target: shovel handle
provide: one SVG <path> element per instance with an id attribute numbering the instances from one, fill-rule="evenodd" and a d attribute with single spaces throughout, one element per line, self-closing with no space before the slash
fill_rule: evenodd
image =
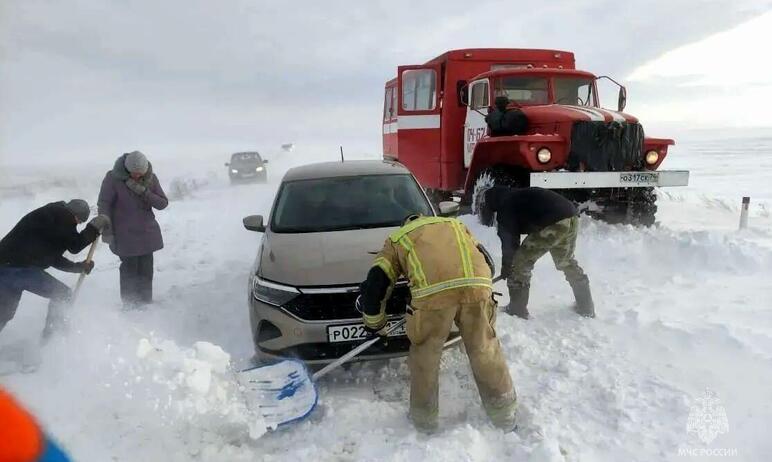
<path id="1" fill-rule="evenodd" d="M 82 271 L 79 276 L 74 289 L 71 301 L 74 303 L 76 299 L 84 280 L 86 275 L 85 271 Z M 91 245 L 85 261 L 87 263 L 92 261 L 98 242 L 98 237 Z"/>
<path id="2" fill-rule="evenodd" d="M 342 365 L 369 348 L 376 343 L 381 340 L 382 335 L 376 335 L 375 337 L 365 342 L 315 373 L 312 378 L 315 381 Z M 405 324 L 408 318 L 404 317 L 398 322 L 386 329 L 386 335 L 390 334 Z"/>

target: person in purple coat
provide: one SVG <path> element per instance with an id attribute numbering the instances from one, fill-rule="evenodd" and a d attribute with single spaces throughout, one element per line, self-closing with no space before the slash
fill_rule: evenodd
<path id="1" fill-rule="evenodd" d="M 163 248 L 163 241 L 159 224 L 152 209 L 163 210 L 168 206 L 168 200 L 147 158 L 140 151 L 134 151 L 118 157 L 112 170 L 108 171 L 102 183 L 97 205 L 99 213 L 110 217 L 112 225 L 109 230 L 103 234 L 104 241 L 109 243 L 111 251 L 121 259 L 120 272 L 120 293 L 125 308 L 130 310 L 153 302 L 153 253 Z"/>

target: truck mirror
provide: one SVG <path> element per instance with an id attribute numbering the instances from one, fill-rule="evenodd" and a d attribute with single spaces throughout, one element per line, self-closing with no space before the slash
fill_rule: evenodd
<path id="1" fill-rule="evenodd" d="M 225 165 L 227 167 L 231 164 L 229 162 L 225 162 L 224 166 Z"/>
<path id="2" fill-rule="evenodd" d="M 627 96 L 626 88 L 624 86 L 620 86 L 618 98 L 618 112 L 622 112 L 626 106 Z"/>
<path id="3" fill-rule="evenodd" d="M 444 201 L 439 203 L 439 207 L 440 211 L 439 215 L 445 217 L 454 216 L 458 214 L 460 208 L 459 204 L 453 201 Z"/>
<path id="4" fill-rule="evenodd" d="M 265 232 L 265 226 L 263 222 L 263 217 L 260 215 L 252 215 L 244 218 L 243 220 L 243 224 L 246 229 L 250 231 L 259 232 Z"/>
<path id="5" fill-rule="evenodd" d="M 458 104 L 460 106 L 468 106 L 469 103 L 468 92 L 469 89 L 467 80 L 461 80 L 457 82 Z"/>

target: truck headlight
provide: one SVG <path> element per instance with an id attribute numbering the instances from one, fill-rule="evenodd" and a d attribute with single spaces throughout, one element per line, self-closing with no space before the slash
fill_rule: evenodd
<path id="1" fill-rule="evenodd" d="M 231 173 L 235 174 L 239 172 L 238 171 L 237 169 L 231 169 Z"/>
<path id="2" fill-rule="evenodd" d="M 264 169 L 265 168 L 261 166 L 257 166 L 259 167 L 256 167 L 256 171 L 259 172 L 263 171 Z"/>
<path id="3" fill-rule="evenodd" d="M 645 156 L 645 160 L 648 165 L 653 165 L 657 163 L 659 159 L 659 153 L 655 150 L 651 150 L 647 152 Z"/>
<path id="4" fill-rule="evenodd" d="M 550 162 L 552 156 L 551 151 L 547 148 L 541 148 L 537 153 L 537 158 L 540 163 L 545 164 L 549 162 Z"/>
<path id="5" fill-rule="evenodd" d="M 277 306 L 282 306 L 298 296 L 301 293 L 293 287 L 283 285 L 263 280 L 256 276 L 252 280 L 252 291 L 254 298 L 266 303 Z"/>

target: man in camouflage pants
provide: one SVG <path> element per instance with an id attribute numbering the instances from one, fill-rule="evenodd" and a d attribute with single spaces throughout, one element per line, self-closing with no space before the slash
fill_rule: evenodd
<path id="1" fill-rule="evenodd" d="M 549 251 L 557 269 L 563 272 L 572 289 L 576 299 L 575 311 L 586 318 L 595 316 L 588 278 L 574 257 L 579 226 L 576 207 L 569 200 L 552 191 L 534 187 L 518 189 L 495 187 L 479 194 L 474 203 L 482 224 L 490 226 L 496 221 L 498 234 L 502 243 L 502 263 L 501 276 L 506 278 L 510 296 L 510 304 L 504 309 L 509 313 L 525 319 L 529 318 L 528 303 L 531 274 L 537 260 Z M 520 234 L 528 234 L 521 245 Z"/>

